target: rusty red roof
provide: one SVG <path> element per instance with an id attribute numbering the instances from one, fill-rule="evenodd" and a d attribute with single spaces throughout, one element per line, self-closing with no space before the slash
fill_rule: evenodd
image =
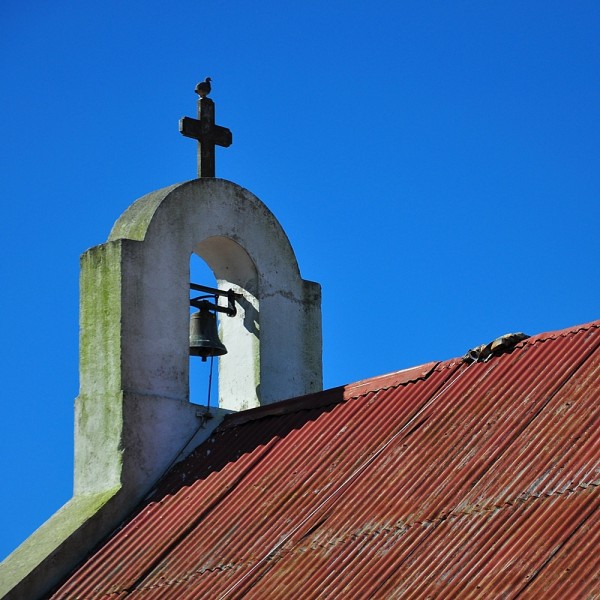
<path id="1" fill-rule="evenodd" d="M 53 598 L 197 599 L 202 598 L 513 598 L 585 598 L 600 595 L 600 370 L 600 320 L 580 327 L 531 337 L 502 355 L 468 365 L 460 359 L 431 364 L 229 416 L 211 437 L 171 471 L 136 514 L 64 582 Z"/>

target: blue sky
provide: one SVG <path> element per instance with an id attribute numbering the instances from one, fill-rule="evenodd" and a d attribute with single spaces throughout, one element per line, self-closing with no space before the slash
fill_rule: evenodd
<path id="1" fill-rule="evenodd" d="M 104 1 L 6 2 L 0 7 L 1 121 L 2 251 L 0 255 L 3 395 L 0 446 L 3 492 L 0 496 L 0 557 L 6 555 L 72 496 L 73 403 L 78 391 L 78 298 L 79 254 L 106 240 L 113 222 L 135 199 L 155 189 L 195 177 L 195 143 L 178 134 L 178 118 L 195 113 L 195 82 L 211 75 L 218 123 L 233 130 L 234 144 L 217 152 L 217 175 L 247 187 L 268 205 L 288 233 L 304 276 L 323 286 L 324 366 L 326 388 L 438 359 L 462 355 L 467 349 L 508 332 L 540 333 L 598 319 L 600 294 L 598 226 L 600 214 L 600 3 L 593 1 L 466 1 L 280 2 Z"/>

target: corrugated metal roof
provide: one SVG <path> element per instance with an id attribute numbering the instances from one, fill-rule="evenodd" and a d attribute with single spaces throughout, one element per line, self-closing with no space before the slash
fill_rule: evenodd
<path id="1" fill-rule="evenodd" d="M 424 366 L 230 416 L 187 460 L 175 466 L 138 513 L 63 584 L 52 598 L 196 599 L 201 598 L 465 598 L 574 598 L 600 596 L 600 492 L 600 322 L 529 338 L 504 355 L 468 365 L 458 359 Z"/>

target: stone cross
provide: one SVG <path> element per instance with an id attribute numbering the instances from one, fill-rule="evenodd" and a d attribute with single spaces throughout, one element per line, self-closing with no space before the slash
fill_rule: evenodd
<path id="1" fill-rule="evenodd" d="M 215 106 L 213 101 L 206 97 L 201 97 L 198 101 L 198 119 L 183 117 L 179 122 L 179 131 L 185 136 L 198 140 L 198 178 L 215 177 L 215 144 L 226 148 L 232 144 L 232 132 L 227 128 L 215 125 Z"/>

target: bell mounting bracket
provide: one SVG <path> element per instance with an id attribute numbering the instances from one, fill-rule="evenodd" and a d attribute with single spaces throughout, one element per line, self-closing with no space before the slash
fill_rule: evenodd
<path id="1" fill-rule="evenodd" d="M 237 309 L 235 305 L 235 299 L 243 297 L 240 293 L 236 293 L 231 289 L 226 291 L 193 283 L 190 283 L 190 290 L 203 292 L 206 294 L 190 299 L 190 306 L 197 308 L 197 309 L 206 308 L 223 313 L 231 317 L 237 315 Z M 228 306 L 220 306 L 218 303 L 218 297 L 226 297 L 228 301 Z M 206 298 L 214 298 L 214 303 L 207 301 Z"/>

